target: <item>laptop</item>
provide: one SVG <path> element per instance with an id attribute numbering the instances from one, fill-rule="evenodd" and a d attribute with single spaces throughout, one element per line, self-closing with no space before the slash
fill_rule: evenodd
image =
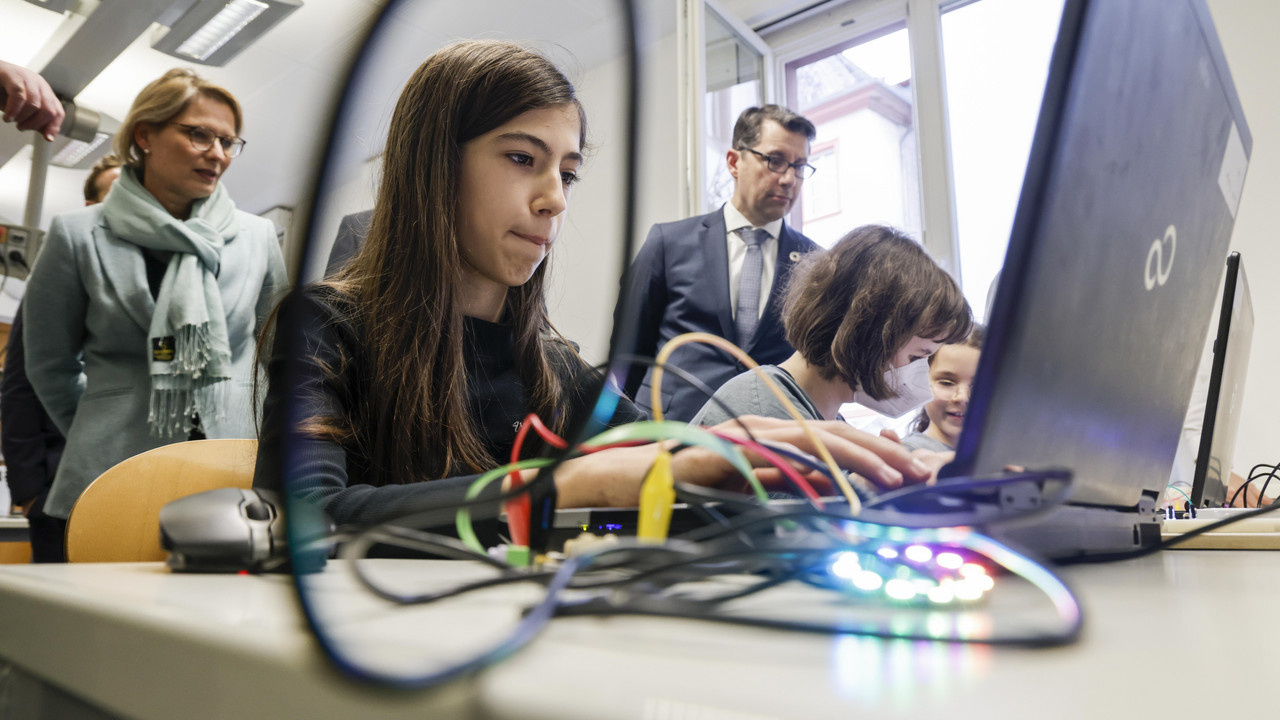
<path id="1" fill-rule="evenodd" d="M 1254 313 L 1246 276 L 1240 254 L 1232 253 L 1228 258 L 1216 334 L 1214 339 L 1212 361 L 1202 429 L 1193 477 L 1191 501 L 1195 508 L 1218 508 L 1229 500 L 1227 495 L 1244 389 L 1254 323 Z"/>
<path id="2" fill-rule="evenodd" d="M 1051 557 L 1129 552 L 1160 540 L 1159 501 L 1167 484 L 1236 215 L 1252 140 L 1204 0 L 1148 1 L 1081 0 L 1067 2 L 986 341 L 955 462 L 943 471 L 949 477 L 997 472 L 1007 465 L 1071 468 L 1076 480 L 1071 502 L 1033 521 L 1000 529 L 1008 538 Z"/>
<path id="3" fill-rule="evenodd" d="M 1254 323 L 1254 312 L 1242 259 L 1238 252 L 1228 256 L 1219 309 L 1217 330 L 1214 336 L 1208 381 L 1204 399 L 1204 416 L 1191 487 L 1191 504 L 1196 510 L 1192 517 L 1165 520 L 1161 530 L 1165 540 L 1204 528 L 1219 521 L 1254 512 L 1243 507 L 1222 508 L 1228 497 L 1233 457 Z M 1280 549 L 1280 517 L 1270 515 L 1263 517 L 1249 517 L 1190 539 L 1175 547 L 1187 549 Z"/>
<path id="4" fill-rule="evenodd" d="M 954 462 L 943 470 L 940 480 L 998 474 L 1008 466 L 1072 469 L 1075 483 L 1070 501 L 1034 518 L 990 525 L 987 531 L 1046 556 L 1056 558 L 1129 552 L 1160 541 L 1159 502 L 1168 480 L 1212 310 L 1253 143 L 1205 0 L 1066 0 L 1034 140 L 966 420 Z M 561 513 L 556 526 L 630 531 L 627 513 L 582 510 Z M 1000 493 L 1008 517 L 1045 499 L 1028 493 Z"/>

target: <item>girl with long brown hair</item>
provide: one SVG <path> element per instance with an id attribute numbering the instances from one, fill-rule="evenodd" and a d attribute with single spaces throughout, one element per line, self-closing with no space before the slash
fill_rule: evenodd
<path id="1" fill-rule="evenodd" d="M 287 480 L 287 490 L 322 507 L 338 523 L 369 524 L 460 501 L 476 476 L 507 461 L 520 423 L 533 411 L 554 431 L 564 431 L 591 412 L 598 378 L 549 322 L 544 298 L 547 258 L 562 225 L 583 158 L 586 116 L 571 84 L 546 58 L 521 46 L 495 41 L 466 41 L 445 47 L 426 60 L 404 88 L 391 121 L 382 178 L 367 240 L 351 263 L 331 280 L 305 289 L 282 308 L 282 316 L 307 328 L 300 353 L 293 355 L 277 336 L 255 483 L 271 487 Z M 559 506 L 632 505 L 656 450 L 653 445 L 609 450 L 565 462 L 556 469 L 555 484 Z M 893 484 L 925 472 L 899 446 L 832 426 L 819 434 L 848 467 Z M 729 463 L 705 450 L 690 447 L 673 456 L 677 479 L 706 485 L 733 480 Z M 752 420 L 755 435 L 804 446 L 808 443 L 793 423 Z M 284 374 L 289 367 L 301 378 L 300 405 L 286 418 Z M 302 434 L 284 464 L 281 428 L 295 420 Z M 644 416 L 623 398 L 611 423 L 639 420 Z M 541 445 L 526 442 L 524 456 L 537 455 Z M 495 497 L 502 489 L 494 482 L 480 497 Z"/>

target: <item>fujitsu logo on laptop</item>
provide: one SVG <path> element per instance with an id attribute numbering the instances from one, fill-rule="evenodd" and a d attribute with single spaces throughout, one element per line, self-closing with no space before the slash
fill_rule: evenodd
<path id="1" fill-rule="evenodd" d="M 1163 286 L 1170 276 L 1176 249 L 1176 229 L 1174 225 L 1169 225 L 1165 231 L 1163 239 L 1157 238 L 1151 244 L 1146 260 L 1144 278 L 1145 286 L 1148 291 L 1152 290 L 1157 285 Z M 1166 243 L 1168 247 L 1168 258 L 1166 263 L 1164 257 Z"/>

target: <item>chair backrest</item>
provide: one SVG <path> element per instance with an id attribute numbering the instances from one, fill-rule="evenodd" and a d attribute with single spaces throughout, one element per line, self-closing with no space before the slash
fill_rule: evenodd
<path id="1" fill-rule="evenodd" d="M 257 441 L 253 439 L 217 439 L 179 442 L 151 450 L 122 461 L 95 479 L 75 503 L 68 521 L 65 547 L 70 562 L 130 562 L 163 561 L 166 555 L 159 540 L 159 512 L 164 505 L 180 497 L 223 487 L 251 488 L 256 457 Z"/>

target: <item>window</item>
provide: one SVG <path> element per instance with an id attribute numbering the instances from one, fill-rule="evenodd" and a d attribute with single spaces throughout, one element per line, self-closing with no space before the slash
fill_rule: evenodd
<path id="1" fill-rule="evenodd" d="M 831 157 L 819 158 L 824 167 L 809 180 L 789 221 L 815 240 L 828 244 L 856 225 L 873 222 L 895 226 L 918 238 L 937 261 L 959 279 L 978 317 L 983 319 L 987 293 L 1004 255 L 1064 0 L 851 0 L 799 13 L 763 12 L 753 20 L 763 35 L 763 100 L 785 104 L 811 118 L 819 128 L 815 149 L 836 141 Z M 745 106 L 746 96 L 707 106 L 700 161 L 709 176 L 698 208 L 713 208 L 733 187 L 722 165 L 733 117 Z M 707 67 L 712 59 L 712 23 L 724 21 L 737 39 L 741 56 L 761 49 L 754 34 L 737 19 L 707 11 Z M 708 99 L 719 82 L 710 68 L 706 74 Z M 704 0 L 708 9 L 721 8 L 717 0 Z M 757 75 L 750 76 L 752 94 L 759 83 Z"/>
<path id="2" fill-rule="evenodd" d="M 819 226 L 825 226 L 828 221 L 839 221 L 842 215 L 839 155 L 839 140 L 832 140 L 814 145 L 808 159 L 809 164 L 816 168 L 815 174 L 806 180 L 801 196 L 803 207 L 803 217 L 807 218 L 809 237 L 826 247 L 830 246 L 839 236 L 829 240 L 826 233 L 813 234 Z"/>
<path id="3" fill-rule="evenodd" d="M 1002 262 L 1017 202 L 1064 0 L 852 0 L 772 22 L 760 31 L 773 51 L 781 88 L 767 88 L 767 96 L 808 116 L 819 127 L 815 153 L 833 140 L 835 151 L 805 186 L 803 199 L 789 220 L 817 241 L 827 245 L 855 226 L 870 222 L 893 225 L 920 239 L 933 257 L 959 280 L 976 316 L 983 320 L 989 287 Z M 891 422 L 865 409 L 849 406 L 843 412 L 855 425 L 870 430 L 887 426 L 908 433 L 913 415 Z M 834 168 L 836 183 L 823 184 Z"/>
<path id="4" fill-rule="evenodd" d="M 981 0 L 944 12 L 941 17 L 954 181 L 955 203 L 962 286 L 977 318 L 984 319 L 989 290 L 1003 260 L 1017 205 L 1063 4 L 1062 0 Z"/>
<path id="5" fill-rule="evenodd" d="M 814 157 L 822 147 L 839 147 L 839 153 L 831 152 L 812 179 L 807 181 L 802 193 L 802 212 L 793 213 L 792 223 L 821 245 L 829 246 L 853 228 L 870 222 L 895 226 L 916 237 L 921 237 L 919 157 L 913 110 L 910 51 L 906 28 L 900 24 L 862 36 L 785 64 L 787 105 L 809 118 L 817 128 Z M 816 202 L 826 211 L 815 209 Z"/>
<path id="6" fill-rule="evenodd" d="M 703 20 L 704 35 L 705 91 L 702 97 L 702 127 L 700 147 L 702 187 L 699 214 L 714 210 L 729 200 L 733 193 L 734 181 L 727 168 L 726 153 L 732 146 L 732 132 L 738 116 L 746 109 L 764 103 L 764 84 L 765 54 L 757 44 L 763 44 L 749 31 L 708 5 L 704 7 Z"/>

